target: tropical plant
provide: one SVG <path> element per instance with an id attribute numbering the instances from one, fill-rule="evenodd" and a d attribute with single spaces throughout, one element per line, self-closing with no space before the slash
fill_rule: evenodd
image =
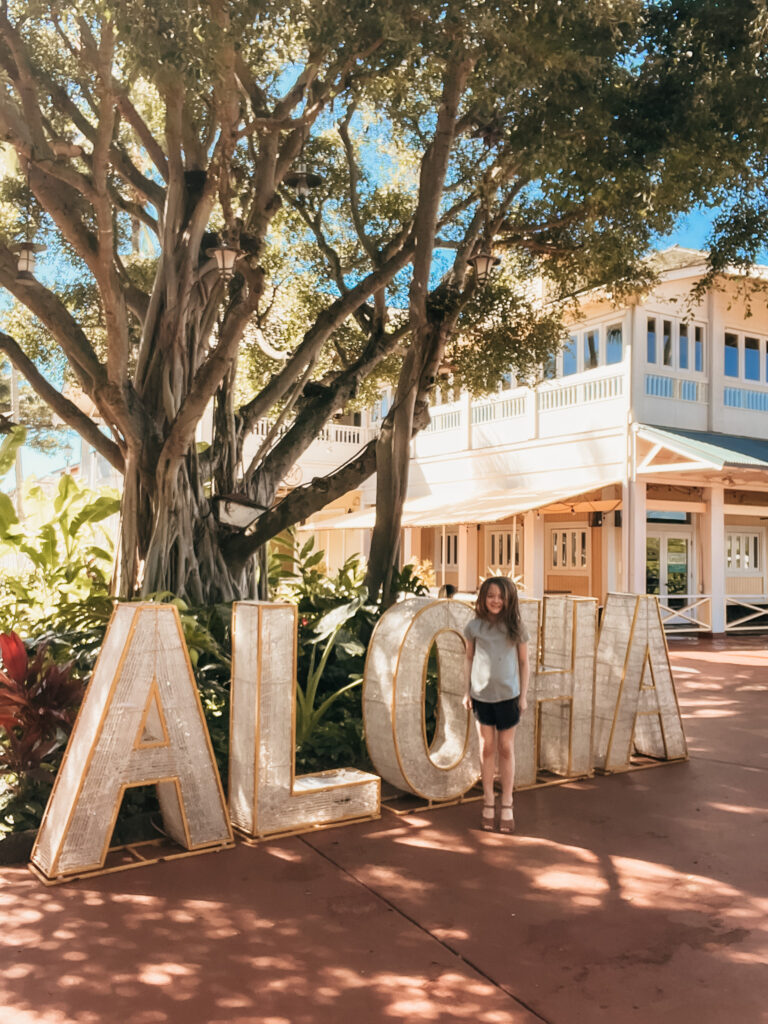
<path id="1" fill-rule="evenodd" d="M 334 608 L 321 617 L 315 624 L 313 638 L 304 640 L 304 645 L 309 648 L 309 659 L 304 684 L 297 684 L 296 746 L 299 751 L 312 737 L 325 717 L 340 698 L 362 684 L 362 675 L 357 675 L 344 684 L 335 689 L 317 705 L 318 688 L 330 656 L 336 649 L 353 658 L 364 655 L 365 648 L 347 627 L 363 606 L 367 594 L 364 589 L 351 601 Z M 319 658 L 318 651 L 322 648 Z"/>
<path id="2" fill-rule="evenodd" d="M 47 644 L 38 645 L 31 659 L 19 635 L 12 632 L 0 634 L 0 650 L 4 667 L 0 674 L 0 831 L 18 831 L 38 824 L 70 731 L 83 694 L 83 681 L 75 674 L 73 662 L 61 665 L 54 662 Z"/>
<path id="3" fill-rule="evenodd" d="M 114 542 L 105 522 L 119 513 L 120 501 L 115 492 L 96 494 L 79 486 L 71 475 L 63 474 L 53 498 L 47 497 L 40 485 L 34 482 L 25 492 L 25 519 L 20 523 L 9 497 L 0 492 L 0 556 L 5 560 L 5 570 L 0 576 L 0 627 L 11 628 L 29 637 L 46 632 L 53 634 L 82 634 L 103 628 L 108 621 L 114 605 L 110 585 L 114 556 Z"/>

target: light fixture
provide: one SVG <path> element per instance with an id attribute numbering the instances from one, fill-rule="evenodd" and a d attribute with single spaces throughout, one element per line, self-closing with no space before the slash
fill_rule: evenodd
<path id="1" fill-rule="evenodd" d="M 472 265 L 478 284 L 482 286 L 486 284 L 490 278 L 492 270 L 501 264 L 501 259 L 487 249 L 483 250 L 468 260 L 468 263 Z"/>
<path id="2" fill-rule="evenodd" d="M 302 161 L 297 164 L 295 170 L 288 173 L 284 179 L 286 185 L 295 189 L 296 193 L 301 198 L 308 196 L 312 189 L 316 188 L 323 182 L 323 176 L 309 170 L 306 163 Z"/>
<path id="3" fill-rule="evenodd" d="M 224 240 L 217 245 L 206 250 L 207 255 L 214 258 L 216 261 L 220 276 L 225 281 L 230 280 L 234 274 L 234 267 L 237 260 L 244 252 L 237 247 L 231 245 Z"/>
<path id="4" fill-rule="evenodd" d="M 233 494 L 219 495 L 213 495 L 212 502 L 215 516 L 220 525 L 224 525 L 238 530 L 247 531 L 260 517 L 268 509 L 263 505 L 250 499 L 246 495 Z"/>
<path id="5" fill-rule="evenodd" d="M 36 259 L 36 255 L 41 252 L 45 251 L 46 246 L 32 242 L 27 240 L 12 247 L 12 251 L 16 252 L 17 256 L 17 279 L 24 280 L 32 280 L 35 267 Z"/>

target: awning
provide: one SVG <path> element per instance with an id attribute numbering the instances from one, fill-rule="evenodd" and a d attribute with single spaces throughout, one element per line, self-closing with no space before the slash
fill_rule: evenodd
<path id="1" fill-rule="evenodd" d="M 709 432 L 702 432 L 663 428 L 642 424 L 637 427 L 637 437 L 653 446 L 651 450 L 637 467 L 639 472 L 651 473 L 664 470 L 708 469 L 721 470 L 726 467 L 750 469 L 768 469 L 768 440 Z M 678 462 L 665 463 L 659 457 L 662 450 L 673 453 L 685 460 L 682 464 Z"/>
<path id="2" fill-rule="evenodd" d="M 463 524 L 494 523 L 536 509 L 558 512 L 585 511 L 609 511 L 620 507 L 620 499 L 588 498 L 585 492 L 575 494 L 571 489 L 551 491 L 542 490 L 532 491 L 515 490 L 475 496 L 463 496 L 457 493 L 451 497 L 432 495 L 406 501 L 403 508 L 402 527 L 453 526 Z M 318 518 L 305 526 L 319 531 L 341 529 L 371 529 L 375 520 L 375 506 L 357 512 L 336 516 L 325 520 Z M 601 482 L 600 489 L 620 481 Z"/>

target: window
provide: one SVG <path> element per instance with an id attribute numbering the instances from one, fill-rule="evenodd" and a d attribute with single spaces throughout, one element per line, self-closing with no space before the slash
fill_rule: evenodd
<path id="1" fill-rule="evenodd" d="M 577 338 L 575 335 L 571 335 L 567 344 L 563 350 L 563 368 L 562 373 L 564 377 L 578 372 L 578 361 Z"/>
<path id="2" fill-rule="evenodd" d="M 649 317 L 647 321 L 647 333 L 646 350 L 648 363 L 686 372 L 694 371 L 700 374 L 704 369 L 704 328 L 687 322 Z"/>
<path id="3" fill-rule="evenodd" d="M 725 333 L 724 356 L 724 375 L 731 377 L 738 377 L 739 373 L 739 364 L 738 339 L 737 335 L 730 333 Z"/>
<path id="4" fill-rule="evenodd" d="M 556 529 L 551 530 L 550 555 L 550 568 L 565 571 L 577 571 L 586 569 L 588 562 L 588 532 L 586 528 L 568 529 Z"/>
<path id="5" fill-rule="evenodd" d="M 520 542 L 519 531 L 516 535 L 513 542 L 513 530 L 494 530 L 488 535 L 487 544 L 487 551 L 489 568 L 506 570 L 520 568 Z M 514 543 L 514 561 L 513 558 L 513 545 Z"/>
<path id="6" fill-rule="evenodd" d="M 761 535 L 757 533 L 745 533 L 727 532 L 726 537 L 726 568 L 728 572 L 743 573 L 754 573 L 762 571 L 761 548 Z"/>
<path id="7" fill-rule="evenodd" d="M 585 332 L 584 339 L 584 370 L 591 369 L 598 367 L 599 362 L 599 333 L 595 330 Z"/>
<path id="8" fill-rule="evenodd" d="M 745 337 L 744 342 L 744 375 L 746 380 L 760 381 L 760 343 L 757 338 L 749 337 Z"/>
<path id="9" fill-rule="evenodd" d="M 743 335 L 733 331 L 726 331 L 724 335 L 724 357 L 723 367 L 725 377 L 738 378 L 744 381 L 764 385 L 768 384 L 768 342 L 765 337 Z M 761 404 L 745 407 L 761 409 L 765 406 Z M 751 391 L 746 393 L 756 396 L 757 392 Z"/>
<path id="10" fill-rule="evenodd" d="M 453 568 L 458 566 L 458 532 L 450 533 L 440 534 L 438 543 L 439 551 L 439 556 L 437 560 L 438 567 Z M 443 560 L 443 548 L 445 542 L 446 560 Z"/>
<path id="11" fill-rule="evenodd" d="M 622 333 L 621 325 L 613 325 L 607 328 L 606 339 L 606 364 L 612 364 L 621 363 L 623 356 Z"/>
<path id="12" fill-rule="evenodd" d="M 655 318 L 648 318 L 647 325 L 647 361 L 652 364 L 656 364 L 656 322 Z"/>
<path id="13" fill-rule="evenodd" d="M 681 323 L 679 327 L 679 360 L 678 364 L 680 369 L 689 369 L 688 324 Z"/>

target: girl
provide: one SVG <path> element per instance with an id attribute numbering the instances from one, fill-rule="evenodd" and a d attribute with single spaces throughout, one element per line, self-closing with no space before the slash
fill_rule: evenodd
<path id="1" fill-rule="evenodd" d="M 493 830 L 495 817 L 494 774 L 497 748 L 502 791 L 499 830 L 508 834 L 514 830 L 513 801 L 515 728 L 527 705 L 526 697 L 529 679 L 528 635 L 521 620 L 517 591 L 511 580 L 505 577 L 490 577 L 481 584 L 476 603 L 476 617 L 466 626 L 466 691 L 463 701 L 465 708 L 474 710 L 480 742 L 484 803 L 482 815 L 482 828 L 487 831 Z"/>

